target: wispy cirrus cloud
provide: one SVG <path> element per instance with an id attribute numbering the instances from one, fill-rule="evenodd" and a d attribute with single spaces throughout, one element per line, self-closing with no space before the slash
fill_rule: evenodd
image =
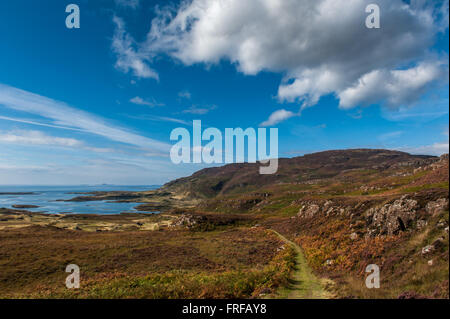
<path id="1" fill-rule="evenodd" d="M 146 159 L 139 160 L 116 158 L 105 159 L 101 158 L 95 158 L 81 162 L 76 165 L 65 165 L 59 162 L 53 164 L 47 163 L 40 164 L 4 162 L 0 161 L 0 175 L 2 178 L 1 183 L 11 185 L 67 185 L 68 180 L 73 184 L 93 184 L 97 185 L 101 183 L 120 185 L 136 185 L 161 184 L 178 177 L 182 174 L 179 166 L 167 164 L 167 161 L 159 161 L 152 159 Z"/>
<path id="2" fill-rule="evenodd" d="M 389 132 L 382 134 L 379 137 L 378 135 L 378 140 L 380 140 L 382 142 L 389 142 L 396 139 L 401 136 L 401 135 L 405 133 L 402 131 L 392 131 L 394 132 Z"/>
<path id="3" fill-rule="evenodd" d="M 425 96 L 412 107 L 402 107 L 398 109 L 387 108 L 383 108 L 382 115 L 387 120 L 395 122 L 426 122 L 434 120 L 444 116 L 448 118 L 449 110 L 448 83 L 446 89 L 444 86 L 441 90 L 435 91 Z"/>
<path id="4" fill-rule="evenodd" d="M 126 114 L 125 116 L 129 118 L 146 121 L 168 122 L 176 123 L 186 125 L 192 125 L 192 122 L 186 121 L 185 120 L 171 117 L 163 116 L 150 115 L 146 114 L 140 115 L 132 115 Z"/>
<path id="5" fill-rule="evenodd" d="M 407 152 L 412 154 L 425 155 L 432 155 L 439 156 L 443 154 L 449 154 L 449 130 L 448 125 L 441 133 L 445 138 L 438 142 L 433 143 L 428 145 L 414 146 L 408 146 L 398 147 L 397 149 L 401 151 Z"/>
<path id="6" fill-rule="evenodd" d="M 415 113 L 411 112 L 407 113 L 407 112 L 402 113 L 390 114 L 388 118 L 389 120 L 396 121 L 408 120 L 412 118 L 418 118 L 427 120 L 437 118 L 448 114 L 448 112 L 443 111 L 441 112 L 428 112 L 418 113 L 420 112 Z"/>
<path id="7" fill-rule="evenodd" d="M 139 6 L 140 2 L 140 0 L 115 0 L 116 5 L 123 7 L 125 7 L 135 9 Z"/>
<path id="8" fill-rule="evenodd" d="M 106 138 L 113 141 L 138 146 L 142 148 L 165 152 L 170 149 L 170 145 L 156 140 L 133 133 L 124 128 L 114 126 L 108 123 L 105 119 L 84 111 L 71 107 L 64 102 L 58 101 L 36 94 L 6 85 L 0 84 L 0 105 L 11 109 L 28 113 L 52 120 L 51 125 L 73 129 L 77 129 Z"/>
<path id="9" fill-rule="evenodd" d="M 439 156 L 443 154 L 449 153 L 449 142 L 447 141 L 448 142 L 437 143 L 433 143 L 433 144 L 414 147 L 401 147 L 395 149 L 398 150 L 417 155 L 432 155 Z"/>
<path id="10" fill-rule="evenodd" d="M 4 116 L 0 116 L 0 120 L 2 120 L 20 123 L 29 124 L 39 126 L 54 128 L 77 131 L 86 132 L 86 131 L 81 129 L 64 126 L 56 125 L 40 122 L 34 120 L 22 118 L 10 117 Z"/>
<path id="11" fill-rule="evenodd" d="M 185 113 L 199 115 L 203 115 L 208 113 L 213 110 L 217 109 L 217 105 L 205 105 L 207 106 L 192 105 L 192 106 L 182 111 L 182 113 Z"/>
<path id="12" fill-rule="evenodd" d="M 78 139 L 72 138 L 53 136 L 47 134 L 41 131 L 31 130 L 12 130 L 14 131 L 2 132 L 0 130 L 0 143 L 7 143 L 17 145 L 47 146 L 52 147 L 58 147 L 80 149 L 96 153 L 117 153 L 118 150 L 110 148 L 96 147 L 86 145 L 86 143 Z"/>
<path id="13" fill-rule="evenodd" d="M 18 130 L 11 132 L 0 132 L 0 143 L 4 142 L 9 143 L 19 144 L 36 145 L 45 145 L 71 147 L 78 147 L 84 144 L 79 140 L 72 138 L 55 137 L 47 135 L 41 131 L 27 130 Z"/>
<path id="14" fill-rule="evenodd" d="M 149 106 L 150 107 L 163 106 L 166 104 L 162 103 L 157 102 L 153 97 L 151 100 L 147 100 L 142 98 L 138 96 L 134 97 L 135 98 L 130 99 L 130 102 L 134 104 L 141 105 Z"/>
<path id="15" fill-rule="evenodd" d="M 192 95 L 188 90 L 182 90 L 184 91 L 180 91 L 178 94 L 178 97 L 185 99 L 191 99 Z"/>

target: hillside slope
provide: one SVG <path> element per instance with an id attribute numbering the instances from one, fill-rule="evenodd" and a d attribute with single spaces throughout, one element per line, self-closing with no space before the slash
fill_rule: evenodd
<path id="1" fill-rule="evenodd" d="M 227 186 L 234 185 L 240 192 L 220 192 L 212 198 L 204 200 L 198 209 L 209 212 L 258 216 L 262 227 L 275 230 L 300 246 L 304 252 L 309 264 L 318 276 L 333 280 L 336 284 L 333 293 L 339 297 L 352 298 L 449 298 L 449 292 L 449 221 L 448 204 L 449 162 L 448 155 L 437 157 L 419 157 L 397 152 L 375 151 L 343 151 L 321 153 L 294 159 L 293 163 L 300 163 L 294 168 L 285 166 L 283 170 L 299 171 L 284 181 L 275 181 L 257 186 L 244 188 L 227 181 Z M 365 285 L 366 267 L 371 264 L 379 265 L 381 277 L 381 289 L 368 289 Z M 298 181 L 298 177 L 309 172 L 315 175 Z M 324 153 L 331 159 L 330 164 L 323 158 Z M 342 155 L 352 153 L 357 156 L 348 158 Z M 235 177 L 246 173 L 236 172 Z M 215 170 L 216 176 L 221 170 Z"/>
<path id="2" fill-rule="evenodd" d="M 283 158 L 279 160 L 279 168 L 276 174 L 270 175 L 263 175 L 259 174 L 260 163 L 254 164 L 245 163 L 239 164 L 231 164 L 220 167 L 208 168 L 199 171 L 190 176 L 172 181 L 164 185 L 161 190 L 193 197 L 207 198 L 254 189 L 273 184 L 303 182 L 320 179 L 338 177 L 351 170 L 375 170 L 379 172 L 402 167 L 419 167 L 437 161 L 438 158 L 430 156 L 419 156 L 397 151 L 362 149 L 338 150 L 315 153 L 293 158 Z"/>

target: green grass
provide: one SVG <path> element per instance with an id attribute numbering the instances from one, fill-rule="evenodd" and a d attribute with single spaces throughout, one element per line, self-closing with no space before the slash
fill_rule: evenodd
<path id="1" fill-rule="evenodd" d="M 295 257 L 294 264 L 295 262 L 294 270 L 287 286 L 279 288 L 275 295 L 277 298 L 288 299 L 317 299 L 330 298 L 331 294 L 324 289 L 325 280 L 321 280 L 314 275 L 300 247 L 296 244 L 277 232 L 273 231 L 295 251 Z"/>
<path id="2" fill-rule="evenodd" d="M 449 189 L 449 182 L 442 182 L 440 183 L 428 184 L 424 185 L 409 187 L 404 189 L 405 192 L 417 192 L 422 190 L 433 189 Z"/>

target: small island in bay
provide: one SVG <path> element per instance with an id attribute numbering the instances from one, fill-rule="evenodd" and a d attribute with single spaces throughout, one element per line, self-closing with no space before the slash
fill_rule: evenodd
<path id="1" fill-rule="evenodd" d="M 41 206 L 33 205 L 20 204 L 16 204 L 11 206 L 14 208 L 21 209 L 29 209 L 34 208 L 38 208 Z"/>

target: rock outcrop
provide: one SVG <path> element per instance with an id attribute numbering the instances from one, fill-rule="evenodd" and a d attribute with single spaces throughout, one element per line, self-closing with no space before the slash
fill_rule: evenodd
<path id="1" fill-rule="evenodd" d="M 374 207 L 369 209 L 366 213 L 366 219 L 368 227 L 367 236 L 371 237 L 379 235 L 394 235 L 411 227 L 412 223 L 415 219 L 416 215 L 417 201 L 413 199 L 408 199 L 406 195 L 403 195 L 400 199 L 396 200 L 391 204 L 386 204 L 381 207 Z"/>
<path id="2" fill-rule="evenodd" d="M 320 206 L 316 204 L 312 204 L 310 205 L 304 205 L 299 211 L 297 215 L 298 217 L 303 218 L 311 218 L 315 216 L 320 210 Z"/>
<path id="3" fill-rule="evenodd" d="M 410 195 L 404 195 L 400 198 L 384 204 L 376 206 L 372 204 L 360 203 L 355 206 L 343 205 L 331 200 L 323 201 L 318 200 L 302 201 L 295 201 L 295 205 L 302 205 L 295 217 L 301 219 L 309 219 L 324 216 L 328 217 L 335 216 L 349 217 L 352 220 L 350 238 L 354 240 L 358 239 L 358 235 L 367 238 L 386 235 L 389 236 L 396 235 L 401 232 L 424 229 L 429 224 L 428 217 L 435 216 L 448 209 L 448 198 L 441 198 L 419 204 L 420 199 Z M 447 227 L 448 223 L 444 220 L 437 222 L 436 227 L 441 228 Z M 358 226 L 358 231 L 354 231 L 356 224 L 360 225 L 362 223 L 364 227 Z"/>
<path id="4" fill-rule="evenodd" d="M 428 202 L 426 206 L 426 211 L 430 214 L 435 215 L 445 210 L 448 210 L 448 199 L 446 198 L 442 198 L 435 201 Z"/>

